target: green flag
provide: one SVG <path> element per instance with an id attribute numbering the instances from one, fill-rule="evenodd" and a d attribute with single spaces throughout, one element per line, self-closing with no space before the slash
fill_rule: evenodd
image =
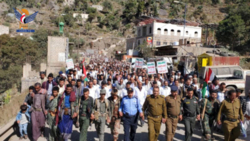
<path id="1" fill-rule="evenodd" d="M 207 94 L 208 92 L 208 86 L 207 82 L 204 81 L 203 83 L 202 92 L 202 98 L 205 98 L 206 95 L 209 95 Z"/>

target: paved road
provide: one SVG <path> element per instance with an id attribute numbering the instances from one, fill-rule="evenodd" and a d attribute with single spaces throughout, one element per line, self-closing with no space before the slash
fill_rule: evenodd
<path id="1" fill-rule="evenodd" d="M 137 130 L 136 139 L 134 140 L 139 141 L 148 141 L 148 127 L 145 123 L 143 127 L 138 126 Z M 178 127 L 175 136 L 174 141 L 184 141 L 184 126 L 182 123 L 178 123 Z M 88 130 L 88 141 L 96 141 L 98 140 L 93 123 L 91 129 Z M 194 134 L 192 140 L 193 141 L 201 141 L 201 132 L 197 123 Z M 79 129 L 74 128 L 72 135 L 71 141 L 78 141 L 79 137 Z M 105 141 L 110 141 L 112 140 L 112 136 L 110 134 L 110 128 L 105 127 Z M 158 140 L 161 141 L 165 141 L 165 137 L 164 133 L 165 129 L 165 125 L 162 124 L 161 129 L 161 131 Z M 19 139 L 17 135 L 16 134 L 12 134 L 6 141 L 18 141 Z M 221 134 L 216 133 L 214 136 L 216 141 L 221 141 L 223 140 L 223 136 Z M 122 124 L 119 133 L 121 133 L 119 136 L 119 141 L 123 141 L 123 135 L 124 137 L 123 131 L 123 127 Z M 250 137 L 246 139 L 237 139 L 237 141 L 250 141 Z M 40 141 L 46 141 L 46 138 L 42 137 L 41 137 L 37 140 Z M 49 130 L 46 126 L 46 133 L 45 133 L 47 136 Z M 23 138 L 23 141 L 29 141 L 29 139 L 25 140 Z"/>

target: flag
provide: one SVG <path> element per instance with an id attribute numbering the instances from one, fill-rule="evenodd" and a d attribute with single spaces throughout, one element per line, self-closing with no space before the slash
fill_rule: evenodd
<path id="1" fill-rule="evenodd" d="M 210 67 L 206 73 L 205 80 L 203 83 L 202 94 L 202 98 L 205 98 L 206 95 L 209 96 L 209 91 L 208 82 L 211 81 L 212 83 L 213 79 L 214 81 L 215 75 L 212 71 Z"/>
<path id="2" fill-rule="evenodd" d="M 82 74 L 84 74 L 84 78 L 86 78 L 87 74 L 86 76 L 86 70 L 84 65 L 85 59 L 83 59 L 82 64 Z"/>

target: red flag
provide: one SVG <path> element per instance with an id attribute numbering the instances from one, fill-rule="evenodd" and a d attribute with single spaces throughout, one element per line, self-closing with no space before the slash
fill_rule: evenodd
<path id="1" fill-rule="evenodd" d="M 82 64 L 82 74 L 84 74 L 84 80 L 86 77 L 86 70 L 84 65 L 85 59 L 83 59 Z"/>

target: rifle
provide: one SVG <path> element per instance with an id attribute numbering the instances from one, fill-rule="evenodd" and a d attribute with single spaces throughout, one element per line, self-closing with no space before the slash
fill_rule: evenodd
<path id="1" fill-rule="evenodd" d="M 205 99 L 205 103 L 204 106 L 200 120 L 200 124 L 202 133 L 203 134 L 202 139 L 203 139 L 205 134 L 204 133 L 203 126 L 202 122 L 204 117 L 205 112 L 207 103 L 207 99 Z"/>
<path id="2" fill-rule="evenodd" d="M 79 101 L 78 106 L 77 113 L 78 113 L 76 121 L 76 126 L 75 124 L 76 128 L 79 128 L 80 127 L 79 118 L 79 112 L 81 100 L 81 96 L 80 96 L 79 100 L 78 103 Z M 78 96 L 79 98 L 79 95 Z"/>

